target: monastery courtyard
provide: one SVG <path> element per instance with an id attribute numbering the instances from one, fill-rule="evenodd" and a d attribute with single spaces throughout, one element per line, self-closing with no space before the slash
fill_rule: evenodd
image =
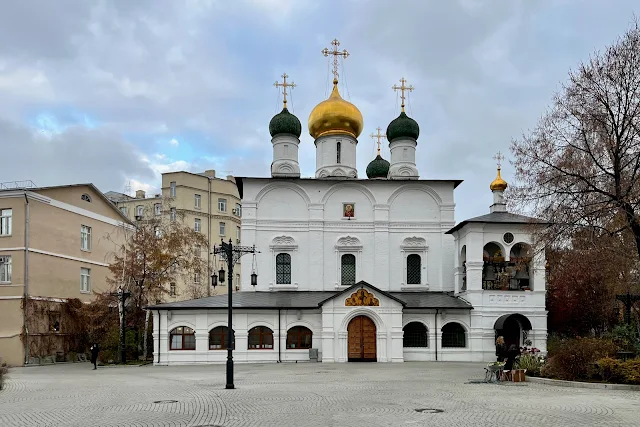
<path id="1" fill-rule="evenodd" d="M 569 388 L 527 383 L 487 384 L 469 381 L 483 377 L 483 364 L 414 362 L 399 364 L 352 363 L 334 364 L 303 363 L 294 364 L 236 365 L 235 390 L 224 390 L 225 365 L 162 367 L 100 367 L 93 372 L 89 363 L 12 369 L 5 391 L 0 392 L 0 426 L 7 426 L 279 426 L 480 426 L 639 426 L 640 392 Z"/>

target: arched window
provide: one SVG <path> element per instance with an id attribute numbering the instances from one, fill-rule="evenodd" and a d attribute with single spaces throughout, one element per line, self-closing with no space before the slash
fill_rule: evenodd
<path id="1" fill-rule="evenodd" d="M 305 327 L 301 326 L 291 327 L 287 332 L 286 349 L 308 349 L 312 347 L 312 334 L 311 330 Z"/>
<path id="2" fill-rule="evenodd" d="M 355 255 L 351 254 L 344 254 L 341 258 L 341 284 L 347 286 L 354 285 L 356 282 L 356 260 Z"/>
<path id="3" fill-rule="evenodd" d="M 91 195 L 89 195 L 85 193 L 86 194 L 82 194 L 81 199 L 84 201 L 91 203 L 92 201 L 91 197 L 89 196 Z"/>
<path id="4" fill-rule="evenodd" d="M 196 346 L 195 335 L 195 331 L 189 327 L 183 326 L 185 327 L 177 327 L 170 331 L 170 350 L 195 350 Z"/>
<path id="5" fill-rule="evenodd" d="M 442 348 L 462 348 L 466 347 L 466 333 L 464 327 L 458 323 L 452 322 L 447 324 L 442 327 Z"/>
<path id="6" fill-rule="evenodd" d="M 258 326 L 249 330 L 248 335 L 248 349 L 273 349 L 273 331 L 267 327 L 263 326 Z"/>
<path id="7" fill-rule="evenodd" d="M 276 255 L 276 284 L 291 284 L 291 258 L 290 254 L 286 253 L 281 253 Z"/>
<path id="8" fill-rule="evenodd" d="M 337 154 L 336 163 L 338 163 L 338 165 L 341 161 L 341 143 L 339 140 L 336 144 L 337 152 Z"/>
<path id="9" fill-rule="evenodd" d="M 423 323 L 419 322 L 409 322 L 403 329 L 404 334 L 403 337 L 403 347 L 418 348 L 424 348 L 428 347 L 428 332 L 426 327 Z"/>
<path id="10" fill-rule="evenodd" d="M 224 326 L 220 326 L 213 329 L 209 332 L 209 350 L 223 350 L 228 349 L 228 327 Z M 233 340 L 232 343 L 232 349 L 236 350 L 235 349 L 235 331 L 232 331 Z"/>
<path id="11" fill-rule="evenodd" d="M 420 255 L 416 254 L 412 254 L 407 256 L 407 284 L 421 284 L 421 259 Z"/>

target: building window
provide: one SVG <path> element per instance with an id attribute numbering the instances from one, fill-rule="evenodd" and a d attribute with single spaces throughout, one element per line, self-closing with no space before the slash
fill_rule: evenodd
<path id="1" fill-rule="evenodd" d="M 356 260 L 355 255 L 351 254 L 344 254 L 341 258 L 341 285 L 346 286 L 350 286 L 356 284 Z"/>
<path id="2" fill-rule="evenodd" d="M 12 277 L 12 271 L 11 256 L 0 256 L 0 283 L 11 283 Z"/>
<path id="3" fill-rule="evenodd" d="M 142 205 L 138 205 L 137 207 L 136 205 L 136 216 L 140 216 L 141 217 L 143 216 L 144 208 Z"/>
<path id="4" fill-rule="evenodd" d="M 201 220 L 198 218 L 195 219 L 194 227 L 194 231 L 199 232 L 201 231 Z"/>
<path id="5" fill-rule="evenodd" d="M 83 225 L 81 225 L 81 250 L 88 251 L 92 250 L 91 249 L 91 227 Z"/>
<path id="6" fill-rule="evenodd" d="M 55 333 L 60 333 L 61 331 L 61 315 L 59 311 L 49 311 L 48 314 L 49 331 Z"/>
<path id="7" fill-rule="evenodd" d="M 171 297 L 175 297 L 176 295 L 176 284 L 172 282 L 171 284 L 170 282 L 170 287 L 169 294 Z"/>
<path id="8" fill-rule="evenodd" d="M 221 198 L 219 198 L 218 201 L 218 210 L 221 212 L 226 212 L 227 210 L 227 199 Z"/>
<path id="9" fill-rule="evenodd" d="M 407 284 L 421 284 L 421 259 L 420 255 L 416 254 L 412 254 L 407 256 Z"/>
<path id="10" fill-rule="evenodd" d="M 176 182 L 174 181 L 175 182 L 170 182 L 170 197 L 175 198 L 176 196 Z"/>
<path id="11" fill-rule="evenodd" d="M 126 206 L 123 206 L 119 208 L 122 214 L 126 216 L 128 215 L 128 210 Z"/>
<path id="12" fill-rule="evenodd" d="M 81 199 L 81 200 L 91 203 L 92 201 L 91 197 L 88 194 L 84 193 L 86 194 L 82 194 Z"/>
<path id="13" fill-rule="evenodd" d="M 170 331 L 170 350 L 195 350 L 196 347 L 195 332 L 194 330 L 188 327 L 177 327 Z"/>
<path id="14" fill-rule="evenodd" d="M 287 332 L 286 349 L 307 349 L 312 348 L 312 334 L 311 330 L 305 327 L 301 326 L 297 326 L 289 329 Z"/>
<path id="15" fill-rule="evenodd" d="M 465 330 L 461 324 L 454 322 L 452 322 L 447 324 L 442 327 L 442 348 L 462 348 L 466 347 L 466 334 Z"/>
<path id="16" fill-rule="evenodd" d="M 276 284 L 291 284 L 291 258 L 290 254 L 286 253 L 281 253 L 276 255 Z"/>
<path id="17" fill-rule="evenodd" d="M 219 225 L 219 234 L 222 236 L 224 236 L 226 231 L 226 224 L 224 222 L 220 222 Z"/>
<path id="18" fill-rule="evenodd" d="M 194 197 L 194 205 L 196 209 L 200 209 L 201 207 L 201 197 L 199 194 L 195 194 Z"/>
<path id="19" fill-rule="evenodd" d="M 236 242 L 239 243 L 240 243 L 241 237 L 241 229 L 240 227 L 236 227 Z"/>
<path id="20" fill-rule="evenodd" d="M 258 326 L 249 330 L 248 335 L 248 349 L 273 349 L 273 331 L 267 327 L 263 326 Z"/>
<path id="21" fill-rule="evenodd" d="M 170 220 L 173 222 L 177 221 L 176 220 L 177 214 L 175 206 L 170 209 Z"/>
<path id="22" fill-rule="evenodd" d="M 88 268 L 81 268 L 81 276 L 80 291 L 83 293 L 89 293 L 91 290 L 90 269 Z"/>
<path id="23" fill-rule="evenodd" d="M 224 350 L 228 349 L 228 327 L 224 326 L 220 326 L 213 329 L 209 332 L 209 350 Z M 235 350 L 235 331 L 232 330 L 232 346 L 231 348 Z"/>
<path id="24" fill-rule="evenodd" d="M 242 210 L 241 205 L 240 203 L 236 203 L 236 215 L 240 217 L 242 216 Z"/>
<path id="25" fill-rule="evenodd" d="M 0 209 L 0 235 L 12 235 L 12 209 Z"/>
<path id="26" fill-rule="evenodd" d="M 156 238 L 161 238 L 162 236 L 162 232 L 160 227 L 159 226 L 155 226 L 154 229 L 154 233 Z"/>
<path id="27" fill-rule="evenodd" d="M 194 273 L 194 278 L 193 280 L 195 284 L 199 284 L 200 282 L 200 273 L 196 273 L 198 272 Z"/>
<path id="28" fill-rule="evenodd" d="M 403 329 L 404 334 L 403 337 L 403 347 L 416 348 L 424 348 L 428 347 L 428 332 L 426 327 L 423 323 L 419 322 L 409 322 Z"/>
<path id="29" fill-rule="evenodd" d="M 162 205 L 159 203 L 158 203 L 154 205 L 154 212 L 156 216 L 160 216 L 162 213 Z"/>
<path id="30" fill-rule="evenodd" d="M 341 143 L 339 140 L 336 145 L 337 149 L 336 163 L 340 164 L 341 162 Z"/>

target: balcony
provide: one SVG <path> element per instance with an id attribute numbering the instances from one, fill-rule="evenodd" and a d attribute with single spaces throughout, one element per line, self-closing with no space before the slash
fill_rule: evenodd
<path id="1" fill-rule="evenodd" d="M 508 262 L 501 257 L 484 257 L 484 262 L 482 276 L 482 290 L 521 291 L 531 290 L 530 271 L 531 257 L 511 258 Z"/>

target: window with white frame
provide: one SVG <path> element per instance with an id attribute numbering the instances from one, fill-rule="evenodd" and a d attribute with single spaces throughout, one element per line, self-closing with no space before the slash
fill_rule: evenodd
<path id="1" fill-rule="evenodd" d="M 236 228 L 236 237 L 237 243 L 239 243 L 241 238 L 241 229 L 238 225 Z"/>
<path id="2" fill-rule="evenodd" d="M 341 286 L 350 286 L 356 284 L 356 259 L 355 255 L 351 254 L 343 254 L 341 257 Z"/>
<path id="3" fill-rule="evenodd" d="M 92 231 L 91 227 L 83 225 L 81 225 L 81 250 L 88 251 L 92 250 L 91 249 L 91 231 Z"/>
<path id="4" fill-rule="evenodd" d="M 401 248 L 404 264 L 402 285 L 415 286 L 424 286 L 428 285 L 425 275 L 423 271 L 426 265 L 428 246 L 425 239 L 421 237 L 414 236 L 405 238 L 402 242 Z"/>
<path id="5" fill-rule="evenodd" d="M 357 277 L 359 277 L 359 263 L 362 250 L 362 244 L 359 238 L 354 236 L 343 236 L 338 239 L 335 247 L 336 251 L 336 275 L 337 275 L 335 284 L 338 289 L 341 286 L 350 286 L 356 283 Z"/>
<path id="6" fill-rule="evenodd" d="M 200 282 L 200 273 L 196 272 L 195 274 L 194 272 L 194 276 L 193 280 L 195 284 L 199 284 Z"/>
<path id="7" fill-rule="evenodd" d="M 126 216 L 127 214 L 128 216 L 128 210 L 126 206 L 123 206 L 119 208 L 122 214 Z"/>
<path id="8" fill-rule="evenodd" d="M 12 271 L 11 256 L 0 256 L 0 283 L 11 283 L 12 277 Z"/>
<path id="9" fill-rule="evenodd" d="M 169 294 L 171 297 L 175 297 L 176 295 L 176 284 L 172 282 L 171 284 L 170 282 L 170 287 Z"/>
<path id="10" fill-rule="evenodd" d="M 91 290 L 90 269 L 88 268 L 81 268 L 81 270 L 80 291 L 83 293 L 89 293 Z"/>
<path id="11" fill-rule="evenodd" d="M 177 213 L 175 206 L 170 209 L 170 221 L 174 222 L 176 221 Z"/>
<path id="12" fill-rule="evenodd" d="M 224 222 L 220 222 L 219 225 L 219 233 L 221 236 L 225 236 L 226 228 L 226 223 Z"/>
<path id="13" fill-rule="evenodd" d="M 198 218 L 195 219 L 194 227 L 194 231 L 199 232 L 201 231 L 201 220 Z"/>
<path id="14" fill-rule="evenodd" d="M 160 203 L 156 203 L 154 206 L 154 212 L 156 216 L 160 216 L 162 213 L 162 205 Z"/>
<path id="15" fill-rule="evenodd" d="M 273 237 L 270 247 L 271 250 L 273 274 L 270 285 L 284 289 L 296 289 L 297 287 L 295 266 L 296 258 L 298 247 L 297 243 L 292 236 L 284 235 Z"/>
<path id="16" fill-rule="evenodd" d="M 176 182 L 174 181 L 175 182 L 170 182 L 170 197 L 176 197 Z"/>
<path id="17" fill-rule="evenodd" d="M 241 205 L 240 203 L 236 203 L 236 215 L 240 217 L 242 216 L 242 212 Z"/>
<path id="18" fill-rule="evenodd" d="M 201 195 L 197 194 L 195 194 L 194 197 L 194 206 L 196 209 L 200 209 L 201 207 Z"/>
<path id="19" fill-rule="evenodd" d="M 219 198 L 218 201 L 218 210 L 221 212 L 226 212 L 227 210 L 227 199 L 223 198 Z"/>
<path id="20" fill-rule="evenodd" d="M 156 238 L 161 238 L 162 236 L 162 231 L 160 227 L 159 226 L 155 226 L 154 229 L 154 233 Z"/>
<path id="21" fill-rule="evenodd" d="M 136 216 L 143 216 L 144 208 L 142 205 L 138 205 L 137 207 L 136 205 Z"/>
<path id="22" fill-rule="evenodd" d="M 407 256 L 406 266 L 407 270 L 407 284 L 421 284 L 421 259 L 420 255 L 416 254 L 411 254 Z"/>
<path id="23" fill-rule="evenodd" d="M 290 254 L 286 253 L 280 253 L 276 255 L 276 284 L 291 284 L 291 258 Z"/>
<path id="24" fill-rule="evenodd" d="M 12 235 L 12 209 L 0 209 L 0 235 Z"/>

